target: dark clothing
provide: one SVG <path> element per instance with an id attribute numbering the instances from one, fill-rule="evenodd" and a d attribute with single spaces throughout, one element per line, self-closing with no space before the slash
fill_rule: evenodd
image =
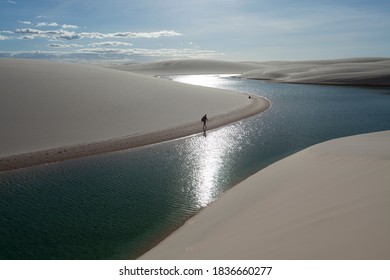
<path id="1" fill-rule="evenodd" d="M 207 127 L 206 124 L 206 123 L 208 120 L 207 115 L 204 115 L 201 120 L 203 123 L 203 130 L 205 131 Z"/>

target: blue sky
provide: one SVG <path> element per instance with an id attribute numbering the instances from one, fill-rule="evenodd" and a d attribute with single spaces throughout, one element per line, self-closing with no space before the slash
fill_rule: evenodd
<path id="1" fill-rule="evenodd" d="M 298 60 L 344 58 L 349 57 L 390 57 L 390 0 L 384 0 L 323 0 L 187 0 L 145 0 L 141 1 L 121 0 L 62 0 L 0 0 L 0 57 L 24 57 L 66 60 L 95 61 L 101 60 L 134 62 L 155 61 L 168 59 L 203 58 L 238 61 L 249 60 L 261 61 L 276 60 Z"/>

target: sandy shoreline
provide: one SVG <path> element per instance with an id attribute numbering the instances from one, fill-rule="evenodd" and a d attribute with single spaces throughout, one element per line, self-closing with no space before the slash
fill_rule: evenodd
<path id="1" fill-rule="evenodd" d="M 79 157 L 121 150 L 165 141 L 201 132 L 202 128 L 200 119 L 205 112 L 209 117 L 208 129 L 211 129 L 228 124 L 259 113 L 267 109 L 270 103 L 266 100 L 256 97 L 249 99 L 247 95 L 229 91 L 181 84 L 153 77 L 88 65 L 79 65 L 54 62 L 11 59 L 1 59 L 0 70 L 2 86 L 0 129 L 7 132 L 2 137 L 0 148 L 0 171 L 54 162 Z"/>
<path id="2" fill-rule="evenodd" d="M 158 245 L 145 254 L 139 259 L 353 259 L 390 259 L 390 221 L 388 217 L 390 210 L 390 131 L 385 131 L 336 139 L 315 145 L 275 163 L 252 176 L 237 185 L 186 223 Z"/>
<path id="3" fill-rule="evenodd" d="M 68 146 L 33 152 L 9 156 L 0 158 L 0 171 L 4 171 L 9 170 L 61 161 L 65 160 L 117 151 L 154 144 L 187 136 L 199 133 L 203 133 L 202 126 L 198 121 L 196 122 L 162 130 L 139 135 L 133 135 L 92 143 L 81 144 L 73 146 Z M 265 110 L 270 106 L 267 100 L 255 97 L 251 97 L 252 102 L 249 105 L 222 115 L 218 115 L 209 119 L 208 130 L 223 126 L 257 114 Z"/>

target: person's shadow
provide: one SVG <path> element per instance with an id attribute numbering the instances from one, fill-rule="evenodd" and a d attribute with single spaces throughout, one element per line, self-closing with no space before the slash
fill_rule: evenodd
<path id="1" fill-rule="evenodd" d="M 206 137 L 207 136 L 206 132 L 206 129 L 204 129 L 203 132 L 203 136 Z"/>

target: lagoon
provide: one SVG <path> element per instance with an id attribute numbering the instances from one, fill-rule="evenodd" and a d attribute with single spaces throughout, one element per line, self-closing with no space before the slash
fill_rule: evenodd
<path id="1" fill-rule="evenodd" d="M 134 259 L 182 224 L 186 220 L 220 196 L 228 189 L 257 171 L 278 160 L 314 144 L 338 137 L 390 129 L 390 88 L 380 88 L 269 83 L 262 81 L 241 79 L 223 75 L 185 75 L 168 77 L 175 81 L 228 89 L 266 97 L 271 103 L 271 107 L 261 114 L 212 131 L 208 131 L 206 136 L 199 134 L 150 146 L 45 165 L 0 173 L 0 259 Z"/>

